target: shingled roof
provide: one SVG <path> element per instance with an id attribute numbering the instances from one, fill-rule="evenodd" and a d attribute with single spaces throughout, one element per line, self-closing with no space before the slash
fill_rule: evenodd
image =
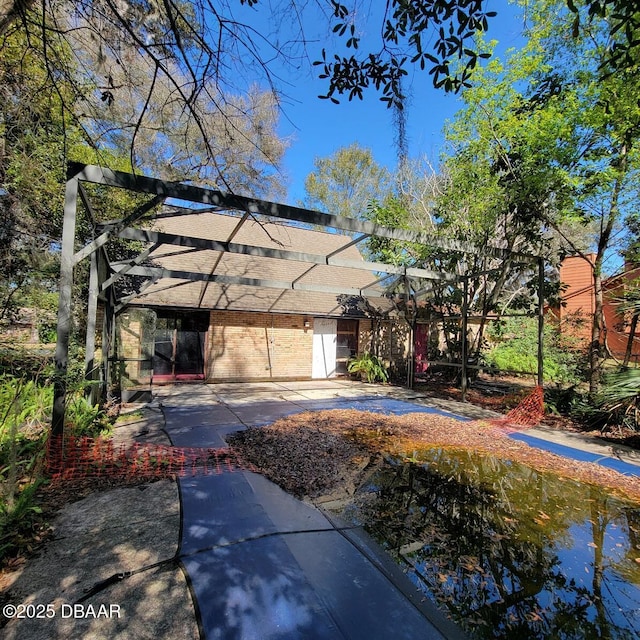
<path id="1" fill-rule="evenodd" d="M 158 243 L 149 256 L 152 266 L 164 268 L 163 276 L 129 303 L 135 305 L 305 314 L 329 316 L 362 315 L 362 304 L 356 304 L 366 298 L 368 308 L 387 315 L 394 307 L 383 295 L 383 289 L 376 284 L 381 275 L 365 268 L 367 264 L 350 236 L 313 230 L 281 221 L 257 220 L 249 216 L 211 211 L 196 213 L 184 211 L 179 215 L 172 211 L 172 217 L 159 216 L 151 228 L 153 232 L 214 241 L 224 244 L 233 243 L 237 252 L 196 247 L 179 247 L 177 241 Z M 252 247 L 274 251 L 287 257 L 269 257 L 259 250 L 260 255 L 252 255 Z M 189 272 L 203 275 L 201 282 L 181 276 Z M 338 265 L 347 262 L 359 264 L 360 268 Z M 304 254 L 303 259 L 295 260 L 295 253 Z M 157 240 L 167 237 L 149 236 Z"/>

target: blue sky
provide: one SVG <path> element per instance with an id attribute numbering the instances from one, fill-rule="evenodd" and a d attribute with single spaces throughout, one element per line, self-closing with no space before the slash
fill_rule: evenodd
<path id="1" fill-rule="evenodd" d="M 397 163 L 392 115 L 373 90 L 366 94 L 364 101 L 349 102 L 345 97 L 338 106 L 318 98 L 319 94 L 326 92 L 326 85 L 312 75 L 315 69 L 297 78 L 288 78 L 292 84 L 286 92 L 290 99 L 289 103 L 284 105 L 284 115 L 281 120 L 280 133 L 291 138 L 291 145 L 285 157 L 285 171 L 289 186 L 287 202 L 296 205 L 304 196 L 304 179 L 313 169 L 314 158 L 330 156 L 338 149 L 356 142 L 363 147 L 371 149 L 377 162 L 393 169 Z M 443 144 L 443 125 L 460 107 L 459 96 L 447 94 L 432 87 L 430 75 L 417 69 L 409 78 L 410 103 L 407 113 L 409 156 L 415 157 L 425 154 L 436 164 Z M 491 0 L 487 6 L 499 14 L 490 22 L 488 37 L 499 41 L 498 54 L 521 43 L 522 20 L 517 17 L 516 9 L 505 0 Z M 313 56 L 314 48 L 312 44 L 310 50 Z"/>

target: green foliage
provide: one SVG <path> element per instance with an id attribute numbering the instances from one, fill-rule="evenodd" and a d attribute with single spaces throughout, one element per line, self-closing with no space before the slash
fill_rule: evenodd
<path id="1" fill-rule="evenodd" d="M 53 398 L 53 387 L 49 385 L 41 385 L 35 380 L 5 375 L 0 376 L 0 430 L 0 438 L 8 432 L 18 430 L 22 431 L 26 429 L 40 431 L 42 426 L 48 422 Z"/>
<path id="2" fill-rule="evenodd" d="M 14 497 L 13 503 L 9 505 L 5 500 L 0 499 L 0 560 L 21 547 L 23 542 L 27 542 L 37 522 L 42 510 L 35 502 L 35 494 L 41 481 L 34 481 L 33 483 L 24 485 L 20 487 Z"/>
<path id="3" fill-rule="evenodd" d="M 567 416 L 572 418 L 579 422 L 583 422 L 587 414 L 592 411 L 591 406 L 588 401 L 588 397 L 587 393 L 581 390 L 579 385 L 574 384 L 567 387 L 559 386 L 545 388 L 544 397 L 545 412 L 551 414 Z"/>
<path id="4" fill-rule="evenodd" d="M 69 156 L 85 159 L 87 147 L 80 129 L 74 125 L 72 112 L 74 103 L 79 97 L 78 88 L 71 80 L 56 72 L 58 66 L 71 67 L 73 55 L 70 48 L 62 42 L 51 43 L 47 51 L 43 51 L 42 35 L 47 31 L 43 27 L 30 38 L 20 29 L 11 30 L 0 37 L 0 177 L 0 318 L 11 318 L 19 308 L 28 308 L 36 313 L 41 337 L 49 342 L 53 337 L 59 265 L 58 245 L 61 234 L 66 160 Z"/>
<path id="5" fill-rule="evenodd" d="M 370 384 L 377 381 L 388 382 L 388 374 L 385 366 L 380 358 L 369 352 L 364 352 L 349 361 L 347 368 L 349 373 L 355 374 L 359 374 L 365 378 Z"/>
<path id="6" fill-rule="evenodd" d="M 611 425 L 628 427 L 636 431 L 640 430 L 640 369 L 623 367 L 616 371 L 605 376 L 601 390 L 596 397 L 595 406 L 596 413 L 594 417 L 600 417 L 604 422 L 603 427 Z"/>
<path id="7" fill-rule="evenodd" d="M 355 143 L 347 147 L 340 148 L 331 157 L 314 159 L 314 169 L 305 179 L 305 207 L 316 209 L 338 215 L 357 218 L 364 218 L 367 207 L 372 201 L 382 199 L 391 189 L 391 179 L 388 171 L 376 163 L 370 150 L 361 147 Z"/>
<path id="8" fill-rule="evenodd" d="M 50 424 L 53 399 L 53 384 L 42 383 L 38 380 L 2 374 L 0 378 L 0 558 L 18 548 L 29 535 L 37 521 L 40 509 L 36 503 L 36 490 L 43 480 L 42 466 Z M 91 405 L 78 390 L 71 392 L 68 397 L 65 428 L 67 433 L 79 436 L 93 436 L 106 432 L 109 426 L 105 413 L 97 406 Z"/>
<path id="9" fill-rule="evenodd" d="M 536 318 L 509 318 L 492 324 L 488 333 L 489 344 L 493 345 L 485 355 L 486 363 L 500 371 L 515 371 L 530 372 L 534 376 L 537 372 L 538 328 Z M 582 368 L 584 364 L 584 352 L 577 347 L 574 338 L 558 331 L 557 327 L 547 324 L 544 329 L 543 348 L 544 355 L 543 372 L 544 381 L 558 383 L 576 383 L 580 381 Z"/>
<path id="10" fill-rule="evenodd" d="M 477 243 L 483 242 L 539 252 L 556 265 L 563 255 L 595 252 L 593 275 L 596 294 L 592 329 L 595 336 L 604 334 L 600 287 L 604 260 L 611 251 L 614 236 L 628 213 L 634 209 L 640 187 L 640 107 L 636 98 L 640 91 L 639 52 L 636 48 L 634 62 L 613 75 L 601 73 L 612 43 L 618 41 L 622 33 L 611 39 L 611 26 L 600 11 L 589 12 L 587 7 L 576 4 L 576 13 L 559 0 L 539 0 L 527 3 L 527 42 L 520 50 L 509 53 L 506 61 L 492 60 L 487 66 L 474 72 L 474 86 L 463 94 L 464 106 L 447 132 L 455 151 L 444 163 L 451 179 L 441 203 L 443 223 L 459 236 Z M 596 340 L 592 342 L 589 364 L 589 381 L 592 392 L 596 390 L 605 350 Z"/>
<path id="11" fill-rule="evenodd" d="M 366 242 L 366 251 L 375 260 L 391 264 L 411 266 L 421 259 L 426 247 L 417 243 L 409 243 L 376 236 L 371 236 Z M 409 229 L 409 217 L 407 208 L 400 198 L 388 196 L 381 205 L 377 200 L 372 201 L 367 208 L 366 218 L 376 223 L 395 229 Z"/>
<path id="12" fill-rule="evenodd" d="M 50 388 L 42 387 L 32 380 L 19 379 L 8 376 L 0 376 L 0 557 L 17 547 L 23 535 L 30 530 L 39 509 L 34 503 L 34 495 L 40 480 L 40 469 L 46 437 L 44 425 L 52 400 L 52 392 Z"/>
<path id="13" fill-rule="evenodd" d="M 599 392 L 594 395 L 582 390 L 576 385 L 563 389 L 545 389 L 545 404 L 547 409 L 553 412 L 568 416 L 591 429 L 610 430 L 618 428 L 626 428 L 640 432 L 640 369 L 634 368 L 620 367 L 604 376 Z"/>
<path id="14" fill-rule="evenodd" d="M 321 59 L 313 63 L 321 69 L 320 78 L 329 80 L 329 90 L 321 97 L 337 103 L 336 95 L 346 94 L 349 100 L 363 97 L 364 90 L 371 86 L 382 92 L 381 100 L 391 107 L 402 109 L 405 97 L 402 90 L 402 78 L 408 74 L 408 63 L 419 65 L 421 71 L 428 67 L 435 87 L 443 87 L 446 91 L 458 90 L 468 85 L 469 74 L 487 54 L 477 51 L 475 35 L 488 29 L 488 19 L 495 16 L 495 12 L 486 11 L 482 2 L 475 0 L 456 4 L 455 10 L 447 3 L 419 0 L 408 3 L 401 0 L 388 1 L 380 31 L 381 41 L 378 50 L 358 52 L 360 41 L 355 27 L 359 13 L 351 13 L 346 5 L 333 0 L 333 32 L 342 38 L 348 55 L 330 54 L 323 48 Z M 455 59 L 461 60 L 456 68 L 450 63 Z"/>
<path id="15" fill-rule="evenodd" d="M 77 436 L 88 436 L 93 437 L 99 435 L 104 435 L 108 433 L 110 429 L 108 417 L 105 412 L 99 405 L 91 403 L 85 396 L 76 394 L 69 398 L 66 406 L 65 421 L 67 427 L 70 433 Z"/>

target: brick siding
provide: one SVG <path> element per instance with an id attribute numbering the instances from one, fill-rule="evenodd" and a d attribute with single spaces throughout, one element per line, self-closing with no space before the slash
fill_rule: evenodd
<path id="1" fill-rule="evenodd" d="M 380 321 L 376 323 L 369 319 L 359 321 L 358 354 L 367 351 L 376 353 L 384 362 L 391 372 L 401 376 L 406 367 L 406 360 L 409 350 L 409 328 L 406 322 L 399 320 L 394 322 L 388 321 Z"/>
<path id="2" fill-rule="evenodd" d="M 242 312 L 212 311 L 211 315 L 206 358 L 206 376 L 208 380 L 290 379 L 311 378 L 312 354 L 313 320 L 309 317 L 310 327 L 304 328 L 305 315 L 282 315 Z"/>

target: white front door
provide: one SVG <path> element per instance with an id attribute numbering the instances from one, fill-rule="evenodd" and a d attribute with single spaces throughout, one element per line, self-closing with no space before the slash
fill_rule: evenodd
<path id="1" fill-rule="evenodd" d="M 315 318 L 313 325 L 312 375 L 312 378 L 328 378 L 334 376 L 336 371 L 337 322 L 335 319 Z"/>

